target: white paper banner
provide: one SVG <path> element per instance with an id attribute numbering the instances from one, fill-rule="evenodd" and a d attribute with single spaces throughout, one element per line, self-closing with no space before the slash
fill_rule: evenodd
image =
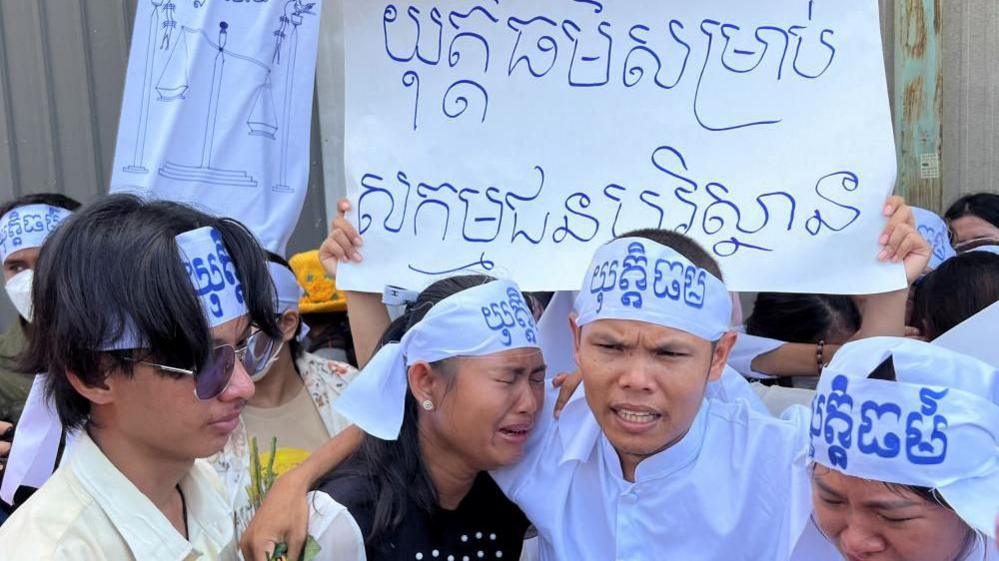
<path id="1" fill-rule="evenodd" d="M 137 9 L 115 155 L 111 191 L 130 191 L 194 204 L 218 214 L 241 220 L 272 250 L 282 254 L 298 220 L 307 189 L 312 105 L 321 0 L 139 0 Z"/>
<path id="2" fill-rule="evenodd" d="M 996 344 L 996 340 L 999 335 L 999 301 L 990 306 L 933 340 L 933 344 L 976 358 L 999 369 L 999 348 Z"/>
<path id="3" fill-rule="evenodd" d="M 663 2 L 536 0 L 475 1 L 347 2 L 344 6 L 346 97 L 346 175 L 355 223 L 366 239 L 364 267 L 344 267 L 337 284 L 344 288 L 378 290 L 387 283 L 419 288 L 440 275 L 476 269 L 514 278 L 525 290 L 578 288 L 595 244 L 640 226 L 674 229 L 695 237 L 719 258 L 731 289 L 853 293 L 884 291 L 905 286 L 900 267 L 876 264 L 883 203 L 894 183 L 896 166 L 876 0 L 802 0 Z"/>

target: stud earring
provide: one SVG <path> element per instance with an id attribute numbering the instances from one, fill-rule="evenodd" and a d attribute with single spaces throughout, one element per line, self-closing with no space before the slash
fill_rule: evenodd
<path id="1" fill-rule="evenodd" d="M 434 408 L 434 404 L 429 399 L 422 401 L 422 406 L 424 410 L 428 411 L 432 411 Z"/>

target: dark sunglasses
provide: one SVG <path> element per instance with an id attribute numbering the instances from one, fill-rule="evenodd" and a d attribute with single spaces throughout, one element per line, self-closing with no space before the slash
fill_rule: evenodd
<path id="1" fill-rule="evenodd" d="M 196 382 L 195 395 L 202 400 L 210 400 L 220 395 L 229 386 L 235 367 L 236 361 L 239 360 L 248 374 L 252 377 L 265 369 L 275 352 L 275 340 L 264 332 L 258 331 L 248 337 L 245 345 L 237 348 L 229 344 L 221 345 L 214 347 L 208 359 L 200 370 L 186 369 L 144 361 L 137 362 L 168 372 L 193 376 Z"/>

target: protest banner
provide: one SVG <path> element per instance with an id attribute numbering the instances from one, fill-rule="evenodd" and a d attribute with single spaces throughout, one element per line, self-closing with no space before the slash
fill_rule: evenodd
<path id="1" fill-rule="evenodd" d="M 321 0 L 187 0 L 138 0 L 111 183 L 111 192 L 126 191 L 194 204 L 216 214 L 235 218 L 245 223 L 269 249 L 282 254 L 299 218 L 308 183 L 310 131 Z"/>
<path id="2" fill-rule="evenodd" d="M 669 2 L 495 0 L 476 2 L 345 2 L 345 170 L 353 222 L 365 239 L 364 267 L 343 266 L 337 285 L 347 289 L 379 291 L 386 283 L 417 289 L 444 275 L 476 271 L 513 278 L 526 290 L 577 289 L 595 245 L 639 227 L 671 229 L 694 237 L 719 260 L 731 289 L 850 293 L 880 292 L 905 286 L 901 267 L 877 264 L 877 236 L 884 224 L 883 203 L 895 183 L 896 165 L 876 0 L 790 0 Z M 670 275 L 650 263 L 648 272 L 663 280 Z"/>

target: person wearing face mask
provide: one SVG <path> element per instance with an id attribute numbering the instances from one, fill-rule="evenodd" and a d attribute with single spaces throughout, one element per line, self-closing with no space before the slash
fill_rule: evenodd
<path id="1" fill-rule="evenodd" d="M 25 343 L 24 328 L 31 320 L 31 290 L 40 247 L 51 232 L 68 216 L 81 205 L 76 201 L 58 193 L 41 193 L 23 196 L 10 201 L 0 207 L 0 260 L 3 264 L 3 273 L 6 293 L 20 316 L 8 330 L 0 335 L 0 435 L 4 432 L 3 422 L 15 424 L 18 420 L 31 386 L 31 379 L 13 372 L 7 363 L 22 350 Z"/>
<path id="2" fill-rule="evenodd" d="M 11 510 L 11 506 L 26 499 L 34 486 L 27 488 L 15 499 L 14 495 L 20 484 L 26 461 L 20 466 L 11 456 L 17 456 L 13 450 L 13 437 L 24 410 L 30 401 L 39 401 L 41 376 L 34 381 L 38 389 L 33 389 L 33 379 L 15 371 L 12 364 L 15 357 L 20 354 L 26 345 L 25 330 L 32 318 L 31 296 L 35 267 L 41 247 L 49 235 L 81 204 L 71 198 L 55 193 L 41 193 L 19 197 L 0 206 L 0 259 L 2 263 L 6 291 L 19 316 L 10 328 L 0 336 L 0 487 L 8 492 L 0 492 L 0 518 Z M 49 439 L 57 448 L 62 432 L 54 422 L 38 433 L 53 433 Z M 8 469 L 8 460 L 13 461 L 13 469 Z M 6 477 L 12 470 L 15 476 Z"/>
<path id="3" fill-rule="evenodd" d="M 209 459 L 225 483 L 227 494 L 241 526 L 248 522 L 251 511 L 246 490 L 251 481 L 250 469 L 251 463 L 250 440 L 256 438 L 262 465 L 268 465 L 273 438 L 277 440 L 277 451 L 274 463 L 275 472 L 279 475 L 295 467 L 329 439 L 351 424 L 333 409 L 333 405 L 357 374 L 357 370 L 347 364 L 330 360 L 304 351 L 301 344 L 305 329 L 299 313 L 299 305 L 303 291 L 286 260 L 270 252 L 268 266 L 276 294 L 277 321 L 282 331 L 281 339 L 265 347 L 248 349 L 264 366 L 259 372 L 251 375 L 256 391 L 243 411 L 238 426 L 222 451 Z"/>

